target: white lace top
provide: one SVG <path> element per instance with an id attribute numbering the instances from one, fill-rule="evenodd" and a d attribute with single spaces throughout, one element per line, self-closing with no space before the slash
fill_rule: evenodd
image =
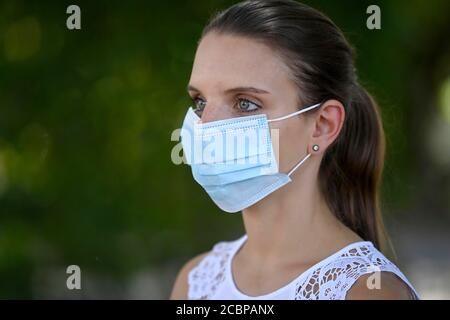
<path id="1" fill-rule="evenodd" d="M 231 260 L 247 238 L 245 234 L 235 241 L 222 241 L 215 244 L 212 249 L 190 272 L 188 276 L 188 299 L 214 299 L 231 300 L 248 299 L 303 300 L 315 300 L 319 299 L 332 300 L 345 299 L 347 292 L 360 276 L 378 271 L 392 272 L 407 284 L 418 299 L 419 297 L 416 291 L 401 271 L 368 241 L 356 242 L 345 247 L 308 269 L 288 284 L 270 293 L 258 296 L 249 296 L 240 291 L 234 283 L 231 267 Z"/>

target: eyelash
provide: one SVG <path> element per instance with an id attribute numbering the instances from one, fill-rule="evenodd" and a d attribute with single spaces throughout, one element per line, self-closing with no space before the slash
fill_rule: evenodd
<path id="1" fill-rule="evenodd" d="M 257 108 L 253 110 L 244 110 L 239 108 L 239 107 L 237 108 L 239 112 L 241 112 L 250 113 L 255 112 L 262 108 L 260 105 L 248 99 L 244 98 L 238 98 L 237 104 L 243 101 L 248 102 L 256 106 Z M 200 100 L 204 101 L 204 100 L 197 96 L 198 97 L 190 97 L 194 104 L 197 109 L 197 105 L 196 104 L 198 100 Z"/>

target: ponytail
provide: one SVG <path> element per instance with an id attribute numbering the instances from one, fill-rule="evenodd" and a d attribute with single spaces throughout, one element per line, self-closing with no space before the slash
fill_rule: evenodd
<path id="1" fill-rule="evenodd" d="M 378 193 L 383 167 L 385 143 L 383 130 L 380 117 L 376 103 L 369 93 L 356 82 L 351 88 L 349 103 L 346 109 L 346 118 L 341 133 L 335 142 L 325 153 L 319 172 L 321 189 L 332 212 L 347 226 L 364 239 L 372 242 L 380 249 L 384 230 L 379 205 Z"/>

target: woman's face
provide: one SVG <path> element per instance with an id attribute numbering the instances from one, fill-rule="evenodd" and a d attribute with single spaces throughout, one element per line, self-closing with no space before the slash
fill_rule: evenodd
<path id="1" fill-rule="evenodd" d="M 201 41 L 197 49 L 188 88 L 188 92 L 194 102 L 194 106 L 201 110 L 201 122 L 206 122 L 265 113 L 269 119 L 286 115 L 299 110 L 301 106 L 298 102 L 298 89 L 290 77 L 289 69 L 273 50 L 266 45 L 251 39 L 230 35 L 220 35 L 211 31 Z M 286 173 L 299 161 L 306 155 L 308 143 L 308 129 L 313 123 L 303 114 L 285 120 L 270 123 L 271 130 L 277 127 L 279 136 L 279 171 Z"/>

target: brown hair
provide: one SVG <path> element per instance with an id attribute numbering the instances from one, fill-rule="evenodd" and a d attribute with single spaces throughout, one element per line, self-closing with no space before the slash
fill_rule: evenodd
<path id="1" fill-rule="evenodd" d="M 326 150 L 320 168 L 319 175 L 321 190 L 331 211 L 347 226 L 364 239 L 373 242 L 379 249 L 381 236 L 383 231 L 378 196 L 384 158 L 384 134 L 377 106 L 372 97 L 358 82 L 354 65 L 354 52 L 341 31 L 330 19 L 318 11 L 298 2 L 287 0 L 258 0 L 238 3 L 214 15 L 203 30 L 202 37 L 212 31 L 246 37 L 261 41 L 277 51 L 289 67 L 299 90 L 299 101 L 302 106 L 337 98 L 344 106 L 346 115 L 342 130 L 332 145 Z"/>

